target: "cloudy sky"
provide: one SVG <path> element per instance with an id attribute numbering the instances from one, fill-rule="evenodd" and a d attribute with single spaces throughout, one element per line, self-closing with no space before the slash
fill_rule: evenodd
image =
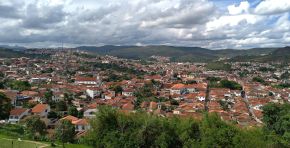
<path id="1" fill-rule="evenodd" d="M 66 46 L 91 45 L 103 45 L 107 44 L 118 45 L 158 45 L 199 46 L 213 49 L 230 48 L 242 48 L 284 46 L 289 45 L 290 41 L 290 0 L 184 0 L 0 0 L 0 44 L 18 45 L 30 47 L 50 47 L 61 46 L 61 41 Z"/>

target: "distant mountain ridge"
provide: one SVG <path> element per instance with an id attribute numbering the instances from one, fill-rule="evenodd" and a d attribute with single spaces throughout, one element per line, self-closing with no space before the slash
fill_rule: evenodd
<path id="1" fill-rule="evenodd" d="M 26 47 L 20 46 L 14 45 L 16 46 L 4 45 L 0 45 L 0 48 L 11 49 L 18 51 L 22 51 L 28 49 Z"/>
<path id="2" fill-rule="evenodd" d="M 185 62 L 210 62 L 218 60 L 230 61 L 237 62 L 257 61 L 258 62 L 290 62 L 290 47 L 278 48 L 257 48 L 242 50 L 231 49 L 213 50 L 208 49 L 199 47 L 192 47 L 170 46 L 161 45 L 143 46 L 121 46 L 107 45 L 98 47 L 96 46 L 84 46 L 76 47 L 75 49 L 86 51 L 94 54 L 103 55 L 109 55 L 123 58 L 134 59 L 147 59 L 154 55 L 161 56 L 170 57 L 172 61 Z M 1 47 L 6 45 L 0 45 L 0 58 L 9 58 L 25 56 L 25 57 L 38 56 L 36 55 L 30 55 L 25 52 L 26 48 L 18 46 L 9 46 L 9 49 Z"/>
<path id="3" fill-rule="evenodd" d="M 269 54 L 277 48 L 256 48 L 245 50 L 224 49 L 222 50 L 212 50 L 204 48 L 198 47 L 191 47 L 169 46 L 162 45 L 142 46 L 119 46 L 107 45 L 98 47 L 94 46 L 82 46 L 75 48 L 78 49 L 83 50 L 97 54 L 104 55 L 110 55 L 119 57 L 123 58 L 136 59 L 145 59 L 150 57 L 153 55 L 163 56 L 170 57 L 174 61 L 178 61 L 201 62 L 206 62 L 214 60 L 217 60 L 221 58 L 232 58 L 238 56 L 256 56 L 265 55 Z"/>

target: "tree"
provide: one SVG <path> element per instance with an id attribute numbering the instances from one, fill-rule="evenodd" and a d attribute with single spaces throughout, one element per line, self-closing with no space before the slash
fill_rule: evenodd
<path id="1" fill-rule="evenodd" d="M 4 82 L 0 81 L 0 89 L 4 89 Z"/>
<path id="2" fill-rule="evenodd" d="M 7 119 L 9 117 L 10 111 L 12 108 L 11 102 L 9 98 L 4 94 L 0 92 L 0 119 Z"/>
<path id="3" fill-rule="evenodd" d="M 288 103 L 282 104 L 270 103 L 264 106 L 263 107 L 263 121 L 265 124 L 265 129 L 270 133 L 274 132 L 274 136 L 273 134 L 268 134 L 272 137 L 276 137 L 276 141 L 275 142 L 276 146 L 281 147 L 289 147 L 290 145 L 290 114 L 289 116 L 290 110 L 290 104 Z M 273 139 L 275 138 L 271 138 L 271 140 Z"/>
<path id="4" fill-rule="evenodd" d="M 33 137 L 33 140 L 34 138 L 35 140 L 36 136 L 41 136 L 45 135 L 46 131 L 46 126 L 45 122 L 41 120 L 39 116 L 32 116 L 28 118 L 25 121 L 26 128 L 28 132 L 29 135 Z"/>
<path id="5" fill-rule="evenodd" d="M 160 117 L 141 112 L 137 112 L 133 114 L 124 114 L 113 108 L 106 106 L 100 106 L 95 118 L 91 120 L 90 124 L 91 128 L 90 129 L 85 137 L 85 142 L 93 147 L 170 147 L 174 147 L 178 148 L 182 147 L 186 148 L 197 147 L 236 147 L 240 148 L 247 147 L 270 147 L 269 142 L 265 140 L 262 131 L 258 129 L 256 130 L 249 130 L 245 128 L 241 129 L 229 123 L 224 122 L 217 114 L 205 114 L 201 121 L 190 118 L 182 118 L 176 117 L 168 118 Z"/>
<path id="6" fill-rule="evenodd" d="M 53 92 L 51 90 L 47 90 L 49 91 L 45 92 L 44 97 L 46 103 L 51 104 L 52 102 Z"/>
<path id="7" fill-rule="evenodd" d="M 221 80 L 220 83 L 221 87 L 226 88 L 228 88 L 234 90 L 242 90 L 242 86 L 238 83 L 233 81 L 225 80 Z"/>
<path id="8" fill-rule="evenodd" d="M 263 79 L 260 77 L 254 77 L 253 80 L 255 82 L 265 83 L 264 79 Z"/>
<path id="9" fill-rule="evenodd" d="M 57 113 L 53 111 L 52 111 L 48 113 L 48 117 L 46 118 L 58 118 L 59 117 Z"/>
<path id="10" fill-rule="evenodd" d="M 55 132 L 56 139 L 60 140 L 63 144 L 63 148 L 64 147 L 64 143 L 69 142 L 73 142 L 74 140 L 75 132 L 75 128 L 73 124 L 68 120 L 60 120 L 56 127 Z"/>
<path id="11" fill-rule="evenodd" d="M 113 85 L 112 90 L 115 91 L 116 94 L 121 93 L 122 93 L 123 89 L 120 85 L 116 85 L 118 86 L 114 86 Z"/>
<path id="12" fill-rule="evenodd" d="M 3 72 L 0 72 L 0 78 L 4 78 L 4 76 L 5 76 Z"/>
<path id="13" fill-rule="evenodd" d="M 21 91 L 28 90 L 32 87 L 31 86 L 28 81 L 22 81 L 14 80 L 8 84 L 11 88 L 17 90 Z"/>
<path id="14" fill-rule="evenodd" d="M 67 110 L 67 106 L 65 102 L 63 101 L 59 101 L 56 105 L 56 111 L 66 111 Z"/>
<path id="15" fill-rule="evenodd" d="M 78 111 L 76 107 L 74 106 L 70 106 L 68 109 L 68 114 L 76 117 L 78 116 Z"/>
<path id="16" fill-rule="evenodd" d="M 71 105 L 72 103 L 73 98 L 72 94 L 66 93 L 64 93 L 64 99 L 67 103 L 67 104 Z"/>

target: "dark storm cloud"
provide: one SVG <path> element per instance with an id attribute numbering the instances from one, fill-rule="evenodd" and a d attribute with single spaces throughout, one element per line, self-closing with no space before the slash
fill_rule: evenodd
<path id="1" fill-rule="evenodd" d="M 18 9 L 12 6 L 0 5 L 0 18 L 15 18 L 13 19 L 18 18 L 21 16 L 19 11 L 17 10 Z"/>
<path id="2" fill-rule="evenodd" d="M 54 25 L 63 21 L 66 15 L 66 14 L 63 10 L 63 6 L 56 6 L 46 7 L 46 6 L 38 8 L 36 5 L 31 4 L 27 6 L 26 10 L 26 14 L 22 19 L 22 26 L 25 28 L 39 29 L 43 29 L 52 28 Z"/>

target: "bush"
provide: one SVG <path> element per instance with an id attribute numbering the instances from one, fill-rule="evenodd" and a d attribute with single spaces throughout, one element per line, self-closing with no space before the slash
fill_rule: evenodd
<path id="1" fill-rule="evenodd" d="M 181 118 L 175 117 L 169 118 L 165 118 L 138 112 L 133 114 L 124 114 L 115 109 L 105 106 L 100 107 L 95 119 L 91 119 L 91 128 L 85 138 L 84 142 L 94 147 L 170 147 L 180 148 L 183 147 L 267 147 L 269 143 L 263 139 L 264 137 L 261 132 L 256 132 L 255 130 L 241 129 L 231 124 L 225 122 L 220 119 L 220 117 L 215 114 L 205 114 L 201 122 L 190 118 Z"/>

